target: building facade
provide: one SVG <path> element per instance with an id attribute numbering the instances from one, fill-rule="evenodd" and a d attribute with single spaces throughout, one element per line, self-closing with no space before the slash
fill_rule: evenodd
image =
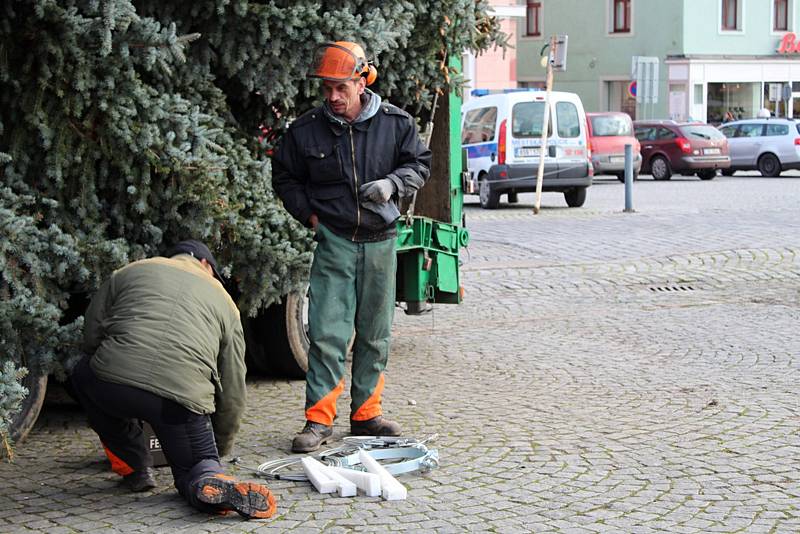
<path id="1" fill-rule="evenodd" d="M 555 87 L 560 90 L 578 92 L 588 111 L 624 111 L 636 118 L 691 119 L 717 123 L 733 119 L 753 117 L 762 108 L 768 108 L 777 116 L 800 117 L 800 38 L 795 35 L 800 17 L 796 0 L 520 0 L 526 11 L 526 18 L 518 22 L 518 55 L 517 78 L 521 86 L 542 86 L 546 73 L 539 63 L 540 53 L 551 35 L 565 34 L 569 36 L 567 72 L 556 72 Z M 633 56 L 658 58 L 657 99 L 654 103 L 637 102 L 631 94 Z"/>
<path id="2" fill-rule="evenodd" d="M 462 59 L 464 74 L 468 81 L 464 94 L 465 101 L 469 99 L 473 91 L 484 92 L 496 92 L 504 90 L 517 88 L 517 48 L 508 48 L 505 52 L 500 48 L 494 47 L 477 56 L 471 53 L 465 54 Z M 491 11 L 492 15 L 498 18 L 502 32 L 511 36 L 510 42 L 514 43 L 518 28 L 518 21 L 524 20 L 526 10 L 523 6 L 515 4 L 516 0 L 490 0 Z"/>

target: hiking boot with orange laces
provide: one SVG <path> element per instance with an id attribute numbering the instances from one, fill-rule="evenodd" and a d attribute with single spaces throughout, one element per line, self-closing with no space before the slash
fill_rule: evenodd
<path id="1" fill-rule="evenodd" d="M 351 420 L 351 434 L 355 436 L 400 436 L 402 432 L 400 425 L 394 421 L 384 418 L 380 415 L 370 419 L 362 421 Z"/>
<path id="2" fill-rule="evenodd" d="M 272 517 L 276 510 L 276 500 L 270 490 L 265 486 L 257 483 L 241 482 L 230 476 L 220 473 L 200 480 L 197 485 L 197 497 L 200 502 L 216 506 L 218 513 L 231 510 L 235 511 L 242 516 L 248 519 L 259 519 Z"/>
<path id="3" fill-rule="evenodd" d="M 327 443 L 333 433 L 333 427 L 311 421 L 307 421 L 301 432 L 293 439 L 292 446 L 292 452 L 297 453 L 302 453 L 315 451 L 323 444 Z"/>

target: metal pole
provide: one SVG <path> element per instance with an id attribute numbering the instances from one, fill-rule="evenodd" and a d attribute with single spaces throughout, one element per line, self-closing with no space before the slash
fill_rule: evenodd
<path id="1" fill-rule="evenodd" d="M 624 212 L 630 213 L 634 211 L 632 204 L 632 194 L 633 172 L 633 165 L 632 144 L 625 144 L 624 149 L 624 172 L 625 194 L 625 207 Z"/>
<path id="2" fill-rule="evenodd" d="M 553 82 L 553 71 L 552 62 L 556 55 L 555 53 L 556 39 L 553 35 L 550 40 L 550 45 L 549 56 L 547 64 L 546 89 L 545 108 L 544 108 L 541 144 L 539 154 L 539 164 L 537 173 L 536 194 L 535 202 L 533 210 L 534 214 L 538 214 L 540 210 L 545 156 L 547 152 L 547 146 L 550 112 L 550 100 Z"/>

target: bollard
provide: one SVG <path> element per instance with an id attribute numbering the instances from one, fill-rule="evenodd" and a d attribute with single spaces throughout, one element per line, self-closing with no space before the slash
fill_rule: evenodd
<path id="1" fill-rule="evenodd" d="M 625 195 L 625 207 L 624 212 L 634 212 L 632 204 L 633 165 L 632 148 L 632 144 L 625 144 L 624 149 L 624 173 Z"/>

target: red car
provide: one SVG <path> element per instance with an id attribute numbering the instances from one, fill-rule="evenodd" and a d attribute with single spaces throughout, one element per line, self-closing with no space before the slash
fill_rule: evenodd
<path id="1" fill-rule="evenodd" d="M 642 161 L 639 142 L 634 135 L 633 124 L 629 115 L 621 112 L 595 112 L 586 114 L 592 163 L 595 175 L 604 174 L 616 175 L 620 181 L 624 181 L 624 148 L 627 143 L 632 145 L 634 179 L 638 176 Z"/>
<path id="2" fill-rule="evenodd" d="M 670 120 L 663 121 L 634 121 L 635 136 L 640 141 L 643 161 L 641 173 L 650 173 L 655 180 L 669 180 L 674 172 L 689 176 L 696 173 L 701 180 L 710 180 L 716 177 L 716 169 L 729 169 L 731 164 L 727 139 L 720 131 L 710 125 L 698 122 L 688 123 L 680 123 Z"/>

